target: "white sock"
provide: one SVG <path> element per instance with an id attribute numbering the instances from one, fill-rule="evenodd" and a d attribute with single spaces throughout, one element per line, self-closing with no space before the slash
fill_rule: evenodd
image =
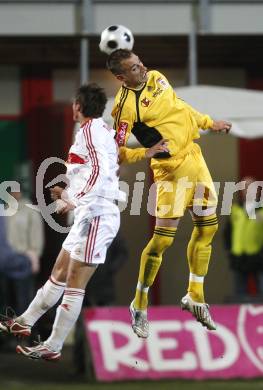
<path id="1" fill-rule="evenodd" d="M 144 285 L 140 282 L 138 282 L 137 285 L 136 289 L 143 292 L 148 293 L 149 289 L 149 287 Z"/>
<path id="2" fill-rule="evenodd" d="M 61 282 L 56 281 L 52 275 L 51 275 L 49 279 L 37 292 L 35 297 L 29 306 L 24 313 L 17 318 L 25 324 L 32 326 L 36 323 L 38 319 L 52 307 L 56 304 L 62 295 L 65 289 L 66 284 Z"/>
<path id="3" fill-rule="evenodd" d="M 204 283 L 204 276 L 199 276 L 195 274 L 191 273 L 189 275 L 189 281 L 200 283 Z"/>
<path id="4" fill-rule="evenodd" d="M 46 345 L 53 351 L 60 351 L 62 348 L 65 340 L 73 326 L 77 320 L 79 316 L 81 309 L 85 292 L 85 290 L 73 288 L 66 288 L 64 294 L 61 305 L 57 308 L 55 321 L 54 322 L 51 335 L 44 343 Z"/>

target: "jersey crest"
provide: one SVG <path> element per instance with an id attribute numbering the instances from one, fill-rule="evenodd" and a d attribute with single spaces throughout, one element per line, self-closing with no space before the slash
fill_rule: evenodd
<path id="1" fill-rule="evenodd" d="M 148 107 L 151 102 L 148 98 L 145 97 L 142 101 L 141 99 L 141 105 L 145 107 Z"/>

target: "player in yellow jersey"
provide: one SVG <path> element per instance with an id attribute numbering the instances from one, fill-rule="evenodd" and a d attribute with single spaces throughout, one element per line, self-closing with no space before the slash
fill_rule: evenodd
<path id="1" fill-rule="evenodd" d="M 218 227 L 216 213 L 217 195 L 208 169 L 202 155 L 200 147 L 193 141 L 199 138 L 199 128 L 220 132 L 229 132 L 232 123 L 222 120 L 218 121 L 212 120 L 210 116 L 199 113 L 178 97 L 166 78 L 156 70 L 148 71 L 136 54 L 130 51 L 121 49 L 112 53 L 109 57 L 107 63 L 108 68 L 123 85 L 116 96 L 112 114 L 115 120 L 116 138 L 120 148 L 120 160 L 132 163 L 144 158 L 151 158 L 151 164 L 157 189 L 156 223 L 153 235 L 150 241 L 142 252 L 138 282 L 135 297 L 130 306 L 133 330 L 140 337 L 148 338 L 149 326 L 147 318 L 148 290 L 152 285 L 160 267 L 163 253 L 173 242 L 179 220 L 184 214 L 186 207 L 191 211 L 194 227 L 187 250 L 190 275 L 187 295 L 181 299 L 181 307 L 191 312 L 200 323 L 211 330 L 216 329 L 216 325 L 210 315 L 208 306 L 205 302 L 203 288 L 204 278 L 207 273 L 211 252 L 211 242 Z M 144 148 L 129 149 L 125 145 L 132 132 Z"/>

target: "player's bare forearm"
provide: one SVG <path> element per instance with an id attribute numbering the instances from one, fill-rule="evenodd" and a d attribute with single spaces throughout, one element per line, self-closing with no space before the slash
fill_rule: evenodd
<path id="1" fill-rule="evenodd" d="M 146 150 L 145 157 L 147 158 L 151 158 L 158 153 L 165 152 L 169 152 L 168 145 L 168 141 L 167 139 L 163 139 L 156 144 L 150 148 Z"/>
<path id="2" fill-rule="evenodd" d="M 220 120 L 218 121 L 213 121 L 213 124 L 211 128 L 210 127 L 211 131 L 216 132 L 223 132 L 228 133 L 230 130 L 232 126 L 232 123 L 224 120 Z"/>

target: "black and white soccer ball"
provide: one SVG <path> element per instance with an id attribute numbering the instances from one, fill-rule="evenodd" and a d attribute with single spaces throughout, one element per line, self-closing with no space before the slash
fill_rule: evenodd
<path id="1" fill-rule="evenodd" d="M 102 31 L 101 36 L 99 47 L 101 51 L 109 55 L 114 51 L 120 49 L 125 49 L 132 50 L 134 42 L 134 38 L 132 32 L 126 27 L 122 25 L 111 25 Z"/>

